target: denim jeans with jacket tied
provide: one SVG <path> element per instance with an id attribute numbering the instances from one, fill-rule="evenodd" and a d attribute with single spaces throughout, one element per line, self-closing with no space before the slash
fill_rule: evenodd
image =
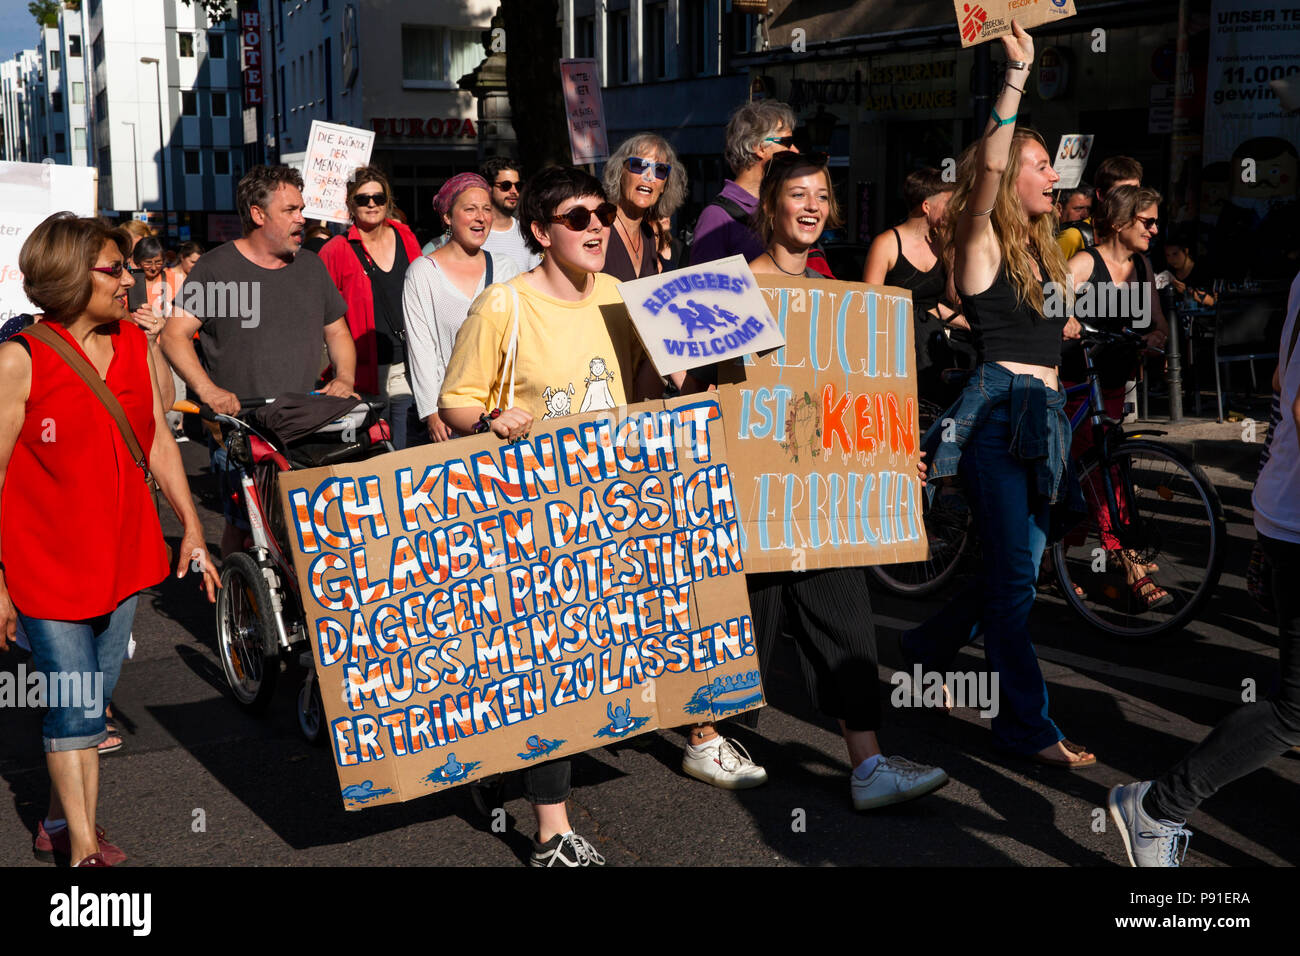
<path id="1" fill-rule="evenodd" d="M 1027 628 L 1038 571 L 1048 538 L 1053 503 L 1082 505 L 1068 457 L 1069 425 L 1064 416 L 1064 396 L 1030 375 L 1016 375 L 993 363 L 980 365 L 958 400 L 925 436 L 931 480 L 959 473 L 975 518 L 983 552 L 980 577 L 960 587 L 944 610 L 908 634 L 904 642 L 928 671 L 946 671 L 958 651 L 982 632 L 988 665 L 998 676 L 997 714 L 991 723 L 1000 747 L 1019 753 L 1034 754 L 1063 738 L 1048 714 L 1048 695 Z"/>

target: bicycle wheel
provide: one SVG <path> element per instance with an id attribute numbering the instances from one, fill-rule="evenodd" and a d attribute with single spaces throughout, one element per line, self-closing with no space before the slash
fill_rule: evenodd
<path id="1" fill-rule="evenodd" d="M 928 495 L 922 495 L 923 517 L 930 554 L 926 560 L 899 564 L 869 566 L 868 570 L 878 583 L 887 590 L 900 596 L 917 598 L 927 596 L 940 590 L 955 573 L 969 546 L 973 516 L 959 488 L 955 483 L 944 487 L 936 493 L 933 505 L 928 501 Z M 923 399 L 918 402 L 918 433 L 922 434 L 946 411 L 942 407 Z"/>
<path id="2" fill-rule="evenodd" d="M 1089 517 L 1052 547 L 1056 572 L 1065 600 L 1087 623 L 1108 634 L 1127 639 L 1148 639 L 1179 630 L 1198 613 L 1218 582 L 1226 549 L 1226 527 L 1217 491 L 1201 469 L 1179 451 L 1155 441 L 1131 440 L 1122 442 L 1112 454 L 1111 475 L 1117 499 L 1124 502 L 1117 527 L 1105 533 L 1099 525 L 1099 513 L 1108 526 L 1112 523 L 1100 463 L 1095 455 L 1086 463 L 1080 478 Z M 1130 566 L 1157 567 L 1143 571 L 1173 599 L 1165 607 L 1151 607 L 1128 586 Z"/>
<path id="3" fill-rule="evenodd" d="M 216 613 L 218 652 L 228 683 L 239 706 L 250 713 L 259 714 L 265 712 L 271 701 L 279 675 L 280 665 L 279 656 L 264 653 L 267 646 L 273 646 L 276 628 L 270 587 L 261 570 L 249 555 L 237 551 L 225 560 L 221 578 L 222 587 L 217 598 Z"/>

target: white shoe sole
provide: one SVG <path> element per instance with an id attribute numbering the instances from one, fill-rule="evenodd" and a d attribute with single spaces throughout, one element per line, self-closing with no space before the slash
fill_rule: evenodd
<path id="1" fill-rule="evenodd" d="M 929 794 L 941 789 L 951 781 L 945 772 L 942 776 L 927 784 L 913 788 L 908 791 L 890 794 L 880 797 L 864 799 L 853 797 L 853 805 L 855 810 L 867 810 L 906 802 Z"/>
<path id="2" fill-rule="evenodd" d="M 1120 789 L 1118 785 L 1108 792 L 1108 804 L 1110 815 L 1116 825 L 1122 840 L 1130 866 L 1130 867 L 1137 868 L 1132 851 L 1128 825 L 1123 816 L 1117 796 Z"/>
<path id="3" fill-rule="evenodd" d="M 735 778 L 731 779 L 714 777 L 702 771 L 695 770 L 691 765 L 683 763 L 681 768 L 683 773 L 693 778 L 722 789 L 733 790 L 751 789 L 765 784 L 768 779 L 765 770 L 761 777 Z"/>

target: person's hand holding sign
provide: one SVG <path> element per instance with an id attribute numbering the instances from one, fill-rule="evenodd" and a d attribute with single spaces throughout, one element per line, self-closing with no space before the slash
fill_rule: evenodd
<path id="1" fill-rule="evenodd" d="M 1023 91 L 1034 56 L 1033 39 L 1014 17 L 1011 22 L 1013 33 L 1000 37 L 1008 60 L 1005 75 L 1008 82 L 1014 82 L 1018 80 L 1017 87 Z"/>
<path id="2" fill-rule="evenodd" d="M 512 407 L 501 412 L 499 416 L 491 421 L 491 431 L 506 441 L 512 441 L 527 437 L 534 419 L 532 414 L 524 409 L 516 407 Z"/>

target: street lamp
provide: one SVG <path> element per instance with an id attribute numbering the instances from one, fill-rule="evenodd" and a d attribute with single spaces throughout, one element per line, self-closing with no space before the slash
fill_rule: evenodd
<path id="1" fill-rule="evenodd" d="M 134 198 L 133 209 L 140 209 L 140 200 L 139 177 L 137 143 L 136 124 L 131 121 L 121 121 L 122 125 L 129 126 L 132 131 L 133 173 L 134 173 Z"/>
<path id="2" fill-rule="evenodd" d="M 154 66 L 158 95 L 158 117 L 160 141 L 160 164 L 162 180 L 162 203 L 163 221 L 162 234 L 165 242 L 169 236 L 168 223 L 168 195 L 164 129 L 163 110 L 163 98 L 159 60 L 153 57 L 140 57 L 140 63 Z"/>

